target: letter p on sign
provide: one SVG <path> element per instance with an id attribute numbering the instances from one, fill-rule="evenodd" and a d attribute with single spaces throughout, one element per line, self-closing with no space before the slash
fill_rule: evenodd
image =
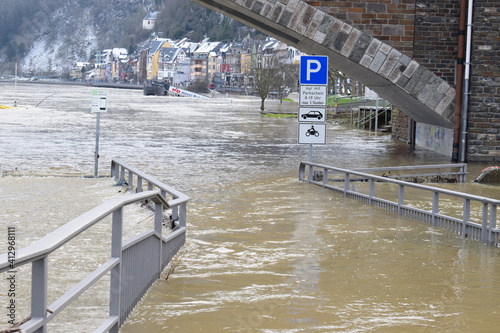
<path id="1" fill-rule="evenodd" d="M 306 62 L 306 76 L 307 76 L 306 80 L 309 81 L 311 80 L 311 73 L 318 73 L 321 69 L 321 64 L 318 60 L 312 59 L 308 59 Z"/>
<path id="2" fill-rule="evenodd" d="M 326 85 L 328 82 L 328 57 L 324 56 L 302 56 L 300 62 L 300 84 L 305 85 Z"/>

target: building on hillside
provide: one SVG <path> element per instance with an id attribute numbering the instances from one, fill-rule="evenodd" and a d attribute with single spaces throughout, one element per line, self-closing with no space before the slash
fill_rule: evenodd
<path id="1" fill-rule="evenodd" d="M 282 42 L 268 36 L 265 43 L 262 48 L 262 66 L 266 67 L 273 66 L 279 63 L 284 64 L 289 62 L 288 59 L 289 56 L 288 45 Z"/>
<path id="2" fill-rule="evenodd" d="M 240 88 L 244 83 L 244 76 L 241 72 L 241 44 L 228 43 L 224 45 L 219 49 L 217 63 L 217 67 L 218 71 L 212 75 L 211 83 L 217 88 Z"/>
<path id="3" fill-rule="evenodd" d="M 172 46 L 174 47 L 181 48 L 185 51 L 187 58 L 191 58 L 193 55 L 194 51 L 196 51 L 200 45 L 200 43 L 191 42 L 186 38 L 183 39 L 177 42 Z"/>
<path id="4" fill-rule="evenodd" d="M 94 72 L 93 79 L 95 81 L 117 81 L 121 80 L 121 67 L 129 61 L 129 57 L 128 52 L 125 48 L 115 48 L 111 49 L 107 49 L 97 52 L 95 56 Z"/>
<path id="5" fill-rule="evenodd" d="M 171 47 L 169 39 L 163 39 L 157 38 L 150 41 L 148 54 L 147 65 L 147 80 L 159 80 L 158 74 L 159 68 L 163 66 L 163 61 L 161 58 L 161 49 L 165 47 L 167 48 Z"/>
<path id="6" fill-rule="evenodd" d="M 189 79 L 190 62 L 183 48 L 174 48 L 162 47 L 161 50 L 162 68 L 159 69 L 158 74 L 158 79 L 165 81 L 174 86 L 180 87 L 184 85 Z"/>
<path id="7" fill-rule="evenodd" d="M 71 80 L 80 81 L 85 81 L 86 79 L 86 72 L 91 69 L 90 64 L 91 63 L 85 62 L 76 62 L 70 71 L 70 76 Z"/>
<path id="8" fill-rule="evenodd" d="M 257 68 L 262 65 L 262 53 L 263 41 L 259 40 L 253 40 L 247 37 L 242 41 L 241 64 L 241 71 L 244 76 L 245 80 L 244 85 L 248 87 L 253 85 L 253 76 L 252 72 L 254 68 Z"/>
<path id="9" fill-rule="evenodd" d="M 138 62 L 138 59 L 130 59 L 125 62 L 122 62 L 120 66 L 120 72 L 119 77 L 122 82 L 135 83 L 137 82 Z"/>
<path id="10" fill-rule="evenodd" d="M 216 54 L 222 45 L 222 42 L 210 42 L 206 41 L 201 43 L 197 49 L 193 53 L 191 57 L 191 63 L 190 80 L 193 82 L 197 81 L 199 82 L 206 81 L 208 82 L 210 78 L 209 73 L 215 73 L 216 69 L 215 70 L 209 66 L 213 66 L 217 64 Z"/>
<path id="11" fill-rule="evenodd" d="M 146 30 L 150 30 L 154 29 L 155 25 L 155 23 L 160 12 L 156 11 L 149 11 L 143 19 L 143 29 Z"/>

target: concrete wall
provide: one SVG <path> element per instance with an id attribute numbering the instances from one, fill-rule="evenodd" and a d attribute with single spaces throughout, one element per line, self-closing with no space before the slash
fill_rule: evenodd
<path id="1" fill-rule="evenodd" d="M 443 155 L 449 156 L 451 160 L 452 152 L 453 130 L 432 125 L 421 123 L 416 123 L 415 142 L 416 145 L 436 152 Z"/>

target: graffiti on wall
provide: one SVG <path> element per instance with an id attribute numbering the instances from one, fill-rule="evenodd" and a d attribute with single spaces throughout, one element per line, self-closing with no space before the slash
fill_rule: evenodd
<path id="1" fill-rule="evenodd" d="M 446 155 L 451 157 L 452 151 L 453 135 L 453 131 L 452 129 L 426 124 L 421 123 L 417 123 L 416 130 L 416 134 L 415 141 L 417 146 L 423 147 L 434 151 L 441 154 Z"/>

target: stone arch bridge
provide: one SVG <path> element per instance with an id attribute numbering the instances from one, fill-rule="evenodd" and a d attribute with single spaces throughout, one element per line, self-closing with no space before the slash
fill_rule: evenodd
<path id="1" fill-rule="evenodd" d="M 457 50 L 463 30 L 459 32 L 459 20 L 460 4 L 471 0 L 454 1 L 450 0 L 380 0 L 376 1 L 328 0 L 311 1 L 307 0 L 190 0 L 196 3 L 223 14 L 276 38 L 308 54 L 328 55 L 332 66 L 369 87 L 417 122 L 423 123 L 450 129 L 455 126 L 455 133 L 450 136 L 457 136 L 455 104 L 457 98 L 456 87 Z M 480 147 L 486 147 L 492 140 L 497 142 L 481 151 L 478 147 L 468 147 L 469 159 L 481 161 L 500 161 L 500 119 L 498 126 L 489 132 L 482 130 L 482 139 L 473 142 Z M 496 40 L 498 24 L 497 19 L 491 30 L 491 40 Z M 491 123 L 492 114 L 483 114 L 480 122 Z M 493 7 L 492 15 L 500 16 L 497 9 L 500 0 L 491 0 L 498 5 Z M 469 139 L 479 139 L 479 135 L 474 136 L 469 133 Z M 498 86 L 494 92 L 500 92 L 500 82 Z M 487 16 L 487 11 L 482 11 L 480 15 Z"/>

